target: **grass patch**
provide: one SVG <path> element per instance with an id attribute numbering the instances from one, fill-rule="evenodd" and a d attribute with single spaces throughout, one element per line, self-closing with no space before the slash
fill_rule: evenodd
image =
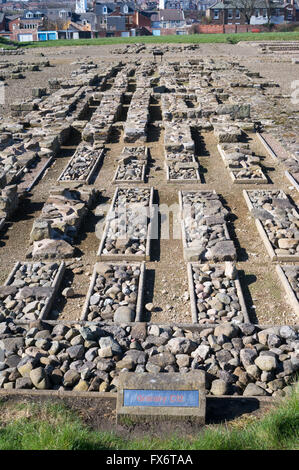
<path id="1" fill-rule="evenodd" d="M 123 38 L 119 37 L 109 38 L 80 39 L 74 40 L 60 40 L 44 41 L 25 43 L 21 43 L 22 47 L 48 47 L 71 46 L 82 46 L 89 45 L 98 46 L 122 44 L 135 44 L 139 43 L 150 44 L 167 44 L 171 43 L 182 44 L 219 43 L 225 43 L 231 39 L 232 39 L 234 44 L 241 41 L 268 41 L 272 40 L 287 41 L 294 41 L 299 40 L 299 31 L 293 32 L 279 32 L 247 33 L 237 33 L 233 35 L 229 34 L 199 34 L 183 35 L 151 36 L 144 36 Z"/>
<path id="2" fill-rule="evenodd" d="M 290 396 L 283 399 L 279 405 L 274 406 L 260 418 L 253 415 L 244 416 L 228 424 L 213 426 L 206 426 L 203 431 L 191 436 L 174 435 L 163 438 L 159 438 L 145 435 L 141 438 L 124 438 L 119 436 L 114 432 L 105 432 L 95 431 L 86 426 L 76 412 L 69 409 L 64 405 L 48 402 L 43 404 L 33 403 L 26 403 L 0 402 L 0 450 L 164 450 L 248 450 L 299 450 L 299 388 L 297 384 Z"/>
<path id="3" fill-rule="evenodd" d="M 3 37 L 0 37 L 0 48 L 7 49 L 15 49 L 19 47 L 20 45 L 20 43 L 19 42 L 15 42 Z"/>

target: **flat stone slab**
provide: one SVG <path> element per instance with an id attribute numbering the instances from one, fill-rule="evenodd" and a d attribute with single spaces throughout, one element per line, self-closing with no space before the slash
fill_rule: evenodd
<path id="1" fill-rule="evenodd" d="M 119 383 L 117 401 L 117 421 L 121 421 L 126 417 L 133 419 L 143 418 L 146 417 L 152 419 L 191 419 L 204 425 L 206 410 L 205 383 L 205 371 L 194 370 L 185 374 L 169 373 L 159 373 L 155 374 L 147 373 L 138 373 L 122 372 L 119 376 Z"/>

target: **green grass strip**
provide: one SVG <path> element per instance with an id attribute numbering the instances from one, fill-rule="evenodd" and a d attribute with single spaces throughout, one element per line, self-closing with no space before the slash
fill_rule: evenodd
<path id="1" fill-rule="evenodd" d="M 136 44 L 140 43 L 151 44 L 190 44 L 213 43 L 226 43 L 233 37 L 233 42 L 248 41 L 299 41 L 299 31 L 294 32 L 279 32 L 247 33 L 225 34 L 202 34 L 180 35 L 154 36 L 144 36 L 121 38 L 122 37 L 104 38 L 65 40 L 42 41 L 26 43 L 18 43 L 23 47 L 48 47 L 71 46 L 100 46 L 122 44 Z"/>
<path id="2" fill-rule="evenodd" d="M 140 438 L 131 438 L 125 439 L 119 436 L 114 432 L 105 432 L 93 431 L 85 425 L 75 412 L 68 409 L 62 404 L 55 404 L 48 402 L 44 404 L 20 404 L 8 405 L 4 402 L 0 403 L 0 416 L 6 416 L 6 422 L 0 421 L 0 450 L 161 450 L 165 449 L 174 450 L 299 450 L 299 389 L 298 384 L 291 395 L 283 400 L 261 418 L 254 418 L 250 415 L 227 425 L 211 426 L 206 426 L 201 432 L 197 432 L 192 438 L 174 434 L 163 439 L 145 435 Z"/>

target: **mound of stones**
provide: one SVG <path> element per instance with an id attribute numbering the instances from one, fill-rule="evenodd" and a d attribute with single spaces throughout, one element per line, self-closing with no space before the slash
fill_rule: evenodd
<path id="1" fill-rule="evenodd" d="M 9 78 L 7 79 L 16 79 L 25 78 L 22 72 L 31 71 L 40 71 L 42 67 L 49 67 L 51 63 L 47 60 L 43 60 L 45 61 L 31 62 L 27 63 L 23 61 L 19 61 L 15 63 L 4 62 L 0 63 L 0 70 L 12 68 L 1 74 L 3 79 Z"/>
<path id="2" fill-rule="evenodd" d="M 164 53 L 168 52 L 175 53 L 189 51 L 197 51 L 200 49 L 198 44 L 182 45 L 176 45 L 176 46 L 161 44 L 159 47 L 151 45 L 139 44 L 130 45 L 132 44 L 128 44 L 122 48 L 113 48 L 112 54 L 139 54 L 142 52 L 152 53 L 156 50 L 162 51 Z"/>
<path id="3" fill-rule="evenodd" d="M 168 179 L 171 180 L 185 180 L 189 181 L 194 180 L 196 181 L 199 180 L 198 168 L 198 164 L 194 161 L 189 163 L 190 162 L 183 163 L 177 162 L 173 164 L 167 165 L 168 167 Z"/>
<path id="4" fill-rule="evenodd" d="M 26 52 L 22 49 L 10 49 L 0 48 L 0 55 L 22 55 Z"/>
<path id="5" fill-rule="evenodd" d="M 195 161 L 194 155 L 191 153 L 187 151 L 181 152 L 172 152 L 168 151 L 167 153 L 165 150 L 165 160 L 167 164 L 172 164 L 177 162 L 182 163 L 190 163 Z"/>
<path id="6" fill-rule="evenodd" d="M 218 120 L 217 121 L 213 120 L 212 123 L 214 130 L 214 134 L 217 139 L 218 139 L 218 143 L 227 143 L 238 142 L 240 139 L 242 135 L 242 130 L 232 121 L 228 120 L 224 121 L 224 119 L 222 122 Z"/>
<path id="7" fill-rule="evenodd" d="M 47 306 L 48 303 L 54 293 L 54 283 L 60 267 L 58 263 L 20 263 L 10 279 L 8 284 L 0 287 L 0 313 L 11 319 L 31 321 L 38 319 Z"/>
<path id="8" fill-rule="evenodd" d="M 38 155 L 43 156 L 37 140 L 25 136 L 20 143 L 20 138 L 14 139 L 12 134 L 2 134 L 3 138 L 0 138 L 3 144 L 2 146 L 0 160 L 0 188 L 12 184 L 17 183 L 19 178 L 28 171 L 27 169 L 36 159 Z M 3 137 L 7 135 L 7 140 Z M 5 143 L 9 143 L 6 147 Z"/>
<path id="9" fill-rule="evenodd" d="M 194 142 L 192 138 L 189 124 L 180 120 L 176 120 L 171 122 L 165 121 L 163 125 L 164 125 L 165 134 L 164 135 L 164 145 L 166 152 L 176 152 L 187 151 L 194 152 Z"/>
<path id="10" fill-rule="evenodd" d="M 184 258 L 191 261 L 196 261 L 200 260 L 207 261 L 211 260 L 218 261 L 232 261 L 236 259 L 236 252 L 233 241 L 230 239 L 226 224 L 226 220 L 230 218 L 230 213 L 223 205 L 215 191 L 190 191 L 184 190 L 179 193 L 181 210 L 183 239 L 184 247 Z"/>
<path id="11" fill-rule="evenodd" d="M 50 191 L 49 197 L 44 205 L 39 217 L 34 221 L 30 236 L 30 241 L 32 245 L 26 256 L 34 259 L 57 258 L 63 258 L 72 257 L 74 253 L 74 249 L 72 245 L 74 238 L 77 234 L 83 220 L 98 194 L 98 192 L 95 188 L 85 187 L 84 186 L 74 189 L 64 188 L 66 189 L 57 188 Z"/>
<path id="12" fill-rule="evenodd" d="M 86 310 L 84 313 L 88 320 L 112 320 L 115 322 L 131 322 L 135 321 L 138 292 L 138 288 L 140 275 L 140 264 L 116 264 L 96 263 L 94 270 L 94 275 L 91 284 L 90 296 L 87 300 Z"/>
<path id="13" fill-rule="evenodd" d="M 173 119 L 187 118 L 186 119 L 192 118 L 196 118 L 201 117 L 202 113 L 201 104 L 197 102 L 191 107 L 188 106 L 187 102 L 191 97 L 196 99 L 196 95 L 191 95 L 185 94 L 183 98 L 181 95 L 169 93 L 161 94 L 161 105 L 163 112 L 163 120 L 170 121 Z"/>
<path id="14" fill-rule="evenodd" d="M 122 48 L 113 48 L 112 53 L 113 54 L 138 54 L 141 52 L 146 50 L 146 46 L 144 44 L 134 45 L 127 44 L 127 45 Z"/>
<path id="15" fill-rule="evenodd" d="M 137 373 L 177 372 L 182 374 L 194 369 L 206 371 L 206 391 L 214 395 L 273 396 L 285 396 L 294 380 L 299 367 L 299 358 L 298 351 L 299 339 L 298 332 L 290 326 L 275 327 L 262 330 L 251 324 L 236 325 L 225 324 L 192 331 L 173 326 L 137 324 L 133 326 L 126 325 L 90 324 L 83 326 L 58 324 L 54 326 L 39 321 L 33 322 L 28 326 L 18 325 L 12 321 L 4 321 L 1 317 L 0 330 L 0 387 L 6 389 L 42 389 L 88 391 L 117 391 L 119 372 L 125 370 Z"/>

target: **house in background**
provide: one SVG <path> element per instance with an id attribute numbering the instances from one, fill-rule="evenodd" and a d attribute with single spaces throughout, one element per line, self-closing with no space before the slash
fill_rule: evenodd
<path id="1" fill-rule="evenodd" d="M 126 36 L 143 34 L 147 35 L 151 33 L 150 29 L 151 25 L 150 17 L 143 14 L 137 9 L 134 3 L 130 2 L 114 2 L 116 3 L 100 2 L 97 1 L 94 7 L 94 13 L 96 17 L 96 29 L 100 36 L 121 36 L 126 37 Z"/>
<path id="2" fill-rule="evenodd" d="M 38 41 L 38 31 L 40 27 L 44 24 L 44 17 L 35 17 L 31 16 L 27 17 L 19 16 L 14 19 L 8 22 L 8 27 L 10 34 L 10 39 L 14 41 L 21 42 L 25 42 Z"/>
<path id="3" fill-rule="evenodd" d="M 120 17 L 133 14 L 136 8 L 134 3 L 118 2 L 113 3 L 109 2 L 103 2 L 97 1 L 94 5 L 94 13 L 96 17 L 97 30 L 100 32 L 104 32 L 109 30 L 111 36 L 114 27 L 115 34 L 121 32 L 120 28 L 123 27 L 123 20 L 109 20 L 109 26 L 108 23 L 108 19 L 111 15 Z"/>
<path id="4" fill-rule="evenodd" d="M 289 2 L 278 1 L 271 7 L 271 16 L 268 22 L 268 12 L 265 0 L 257 0 L 253 14 L 250 19 L 250 25 L 264 25 L 269 22 L 273 24 L 281 24 L 287 22 L 294 22 L 299 21 L 299 8 L 297 3 L 293 0 Z M 243 25 L 247 23 L 244 9 L 241 4 L 219 1 L 214 4 L 208 9 L 206 14 L 207 18 L 210 18 L 212 24 L 221 25 L 238 24 Z"/>
<path id="5" fill-rule="evenodd" d="M 170 9 L 168 10 L 160 10 L 156 13 L 151 16 L 151 26 L 153 35 L 158 36 L 168 34 L 187 34 L 186 23 L 183 10 Z"/>

